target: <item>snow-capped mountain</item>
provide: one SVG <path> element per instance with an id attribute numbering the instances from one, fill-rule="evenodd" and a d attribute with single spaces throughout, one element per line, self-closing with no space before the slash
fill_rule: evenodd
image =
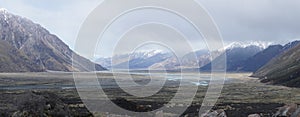
<path id="1" fill-rule="evenodd" d="M 167 53 L 162 50 L 149 50 L 151 51 L 143 50 L 145 51 L 140 51 L 135 53 L 129 54 L 132 59 L 141 58 L 145 59 L 151 57 L 152 57 L 158 54 L 163 54 Z"/>
<path id="2" fill-rule="evenodd" d="M 300 60 L 300 41 L 294 41 L 283 46 L 279 45 L 282 48 L 279 48 L 279 54 L 276 55 L 272 60 L 268 61 L 268 63 L 263 66 L 252 75 L 252 76 L 256 77 L 261 78 L 262 82 L 265 83 L 271 84 L 282 85 L 292 87 L 300 87 Z"/>
<path id="3" fill-rule="evenodd" d="M 296 46 L 300 43 L 300 41 L 294 41 L 284 45 L 272 45 L 260 52 L 255 55 L 244 62 L 244 66 L 241 67 L 241 70 L 244 71 L 256 72 L 258 70 L 263 66 L 265 65 L 274 58 L 288 50 Z"/>
<path id="4" fill-rule="evenodd" d="M 284 51 L 289 50 L 289 49 L 294 47 L 298 45 L 299 45 L 300 41 L 295 41 L 291 42 L 287 43 L 289 44 L 284 45 L 282 51 Z"/>
<path id="5" fill-rule="evenodd" d="M 273 43 L 267 42 L 258 41 L 254 41 L 252 42 L 233 42 L 224 47 L 225 49 L 223 50 L 228 50 L 236 48 L 245 48 L 251 46 L 255 46 L 260 48 L 265 49 Z"/>
<path id="6" fill-rule="evenodd" d="M 233 43 L 226 46 L 226 50 L 221 54 L 226 54 L 226 57 L 227 71 L 240 71 L 240 70 L 244 65 L 245 61 L 247 60 L 264 49 L 265 46 L 259 45 L 258 47 L 255 43 L 254 45 L 249 44 Z M 210 71 L 211 69 L 211 63 L 208 64 L 200 68 L 202 69 L 199 70 L 206 71 Z M 223 60 L 223 58 L 218 57 L 214 59 L 213 62 L 218 62 Z"/>
<path id="7" fill-rule="evenodd" d="M 227 54 L 228 62 L 230 70 L 236 70 L 240 69 L 239 67 L 242 63 L 244 61 L 253 56 L 259 52 L 265 49 L 271 43 L 259 42 L 255 42 L 245 43 L 235 42 L 225 46 L 225 51 L 218 51 L 210 52 L 207 50 L 199 50 L 188 54 L 183 57 L 182 60 L 178 60 L 176 56 L 169 52 L 165 52 L 160 50 L 142 51 L 137 52 L 133 53 L 114 56 L 113 58 L 99 58 L 96 62 L 108 68 L 112 68 L 127 69 L 127 68 L 132 69 L 144 69 L 161 70 L 188 69 L 205 68 L 205 70 L 208 70 L 210 65 L 209 63 L 213 60 L 218 60 L 218 57 L 214 58 L 211 57 L 211 54 L 218 55 Z M 111 64 L 111 60 L 113 60 L 113 64 Z M 196 56 L 198 58 L 193 58 Z"/>
<path id="8" fill-rule="evenodd" d="M 184 56 L 181 61 L 176 57 L 173 53 L 159 50 L 154 50 L 150 51 L 141 51 L 134 53 L 125 54 L 121 55 L 117 55 L 112 58 L 100 58 L 96 60 L 96 63 L 98 63 L 102 65 L 107 68 L 124 69 L 141 69 L 162 70 L 168 70 L 191 68 L 199 68 L 199 66 L 202 66 L 207 64 L 211 61 L 211 57 L 209 51 L 207 50 L 201 50 L 193 52 L 190 53 Z M 198 58 L 193 58 L 196 56 Z"/>
<path id="9" fill-rule="evenodd" d="M 133 52 L 135 53 L 130 53 L 119 55 L 117 55 L 111 58 L 100 58 L 96 60 L 96 62 L 108 68 L 123 69 L 147 69 L 151 66 L 156 63 L 159 63 L 171 57 L 171 53 L 163 51 L 164 50 L 142 50 L 144 51 Z"/>
<path id="10" fill-rule="evenodd" d="M 160 63 L 157 63 L 152 66 L 151 65 L 151 69 L 165 69 L 169 70 L 182 69 L 193 69 L 198 68 L 207 64 L 211 61 L 211 59 L 210 52 L 207 50 L 200 50 L 193 52 L 189 53 L 183 57 L 181 61 L 176 58 L 176 56 L 173 56 Z"/>

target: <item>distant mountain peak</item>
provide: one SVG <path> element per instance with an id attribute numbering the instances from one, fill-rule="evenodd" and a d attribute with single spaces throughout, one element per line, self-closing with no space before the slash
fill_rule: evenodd
<path id="1" fill-rule="evenodd" d="M 290 42 L 285 45 L 282 46 L 284 46 L 283 49 L 286 50 L 295 46 L 299 44 L 300 42 L 300 41 L 296 40 L 297 41 Z"/>
<path id="2" fill-rule="evenodd" d="M 149 50 L 145 51 L 139 51 L 144 54 L 144 57 L 150 57 L 155 55 L 164 53 L 163 50 Z"/>
<path id="3" fill-rule="evenodd" d="M 8 14 L 7 16 L 8 12 L 5 8 L 0 8 L 0 15 L 2 15 L 3 16 L 5 21 L 9 20 L 8 19 Z"/>
<path id="4" fill-rule="evenodd" d="M 252 46 L 256 46 L 262 49 L 266 49 L 268 46 L 272 44 L 273 43 L 268 42 L 256 41 L 253 41 L 249 42 L 233 42 L 229 44 L 226 46 L 225 45 L 225 50 L 229 50 L 235 48 L 244 48 Z"/>
<path id="5" fill-rule="evenodd" d="M 0 8 L 0 13 L 8 13 L 8 10 L 4 8 Z"/>

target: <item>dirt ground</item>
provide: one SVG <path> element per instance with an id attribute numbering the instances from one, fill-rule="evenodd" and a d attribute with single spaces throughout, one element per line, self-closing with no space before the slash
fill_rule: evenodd
<path id="1" fill-rule="evenodd" d="M 122 115 L 125 113 L 112 112 L 108 111 L 95 113 L 90 112 L 82 102 L 76 90 L 72 73 L 2 73 L 0 76 L 0 116 L 10 116 L 20 114 L 38 113 L 44 116 L 55 116 L 56 112 L 61 115 L 78 116 L 95 116 L 118 115 Z M 250 73 L 230 73 L 226 75 L 226 80 L 219 99 L 213 109 L 224 109 L 229 117 L 243 117 L 248 115 L 257 113 L 268 117 L 275 113 L 277 108 L 287 104 L 293 103 L 300 104 L 300 89 L 296 88 L 291 88 L 280 86 L 276 86 L 260 83 L 258 79 L 248 77 Z M 128 94 L 115 85 L 112 74 L 108 73 L 97 73 L 98 77 L 103 84 L 110 84 L 104 90 L 109 99 L 104 101 L 108 101 L 110 100 L 119 106 L 128 110 L 138 112 L 145 112 L 154 110 L 166 105 L 167 102 L 177 93 L 179 81 L 170 81 L 165 83 L 168 84 L 161 89 L 157 94 L 146 98 L 139 98 Z M 192 105 L 181 115 L 198 116 L 198 111 L 201 106 L 207 90 L 207 86 L 198 86 L 198 90 L 194 98 Z M 148 84 L 149 77 L 142 75 L 133 75 L 135 81 Z M 25 106 L 30 102 L 30 106 L 43 108 L 42 112 L 35 112 L 29 109 Z M 181 100 L 181 102 L 175 102 L 171 108 L 181 108 L 183 104 L 185 107 L 185 100 Z M 180 116 L 165 110 L 165 116 Z M 128 75 L 121 76 L 119 73 L 118 78 L 122 79 L 126 82 Z M 208 74 L 201 74 L 201 77 L 208 77 L 211 75 L 207 73 Z M 188 73 L 184 75 L 193 77 L 194 73 Z M 94 76 L 87 73 L 85 73 L 87 78 Z M 188 82 L 184 88 L 190 88 Z M 49 102 L 51 108 L 49 108 Z M 35 111 L 39 111 L 36 108 Z M 134 90 L 139 91 L 139 89 Z M 159 79 L 160 77 L 155 78 Z"/>

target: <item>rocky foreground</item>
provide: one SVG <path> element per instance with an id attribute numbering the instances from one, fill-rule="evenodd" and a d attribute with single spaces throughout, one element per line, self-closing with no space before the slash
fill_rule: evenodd
<path id="1" fill-rule="evenodd" d="M 0 102 L 1 102 L 0 111 L 0 116 L 3 117 L 61 117 L 82 116 L 87 117 L 93 115 L 83 106 L 77 105 L 77 107 L 73 106 L 71 106 L 72 102 L 77 101 L 80 105 L 81 101 L 77 99 L 70 99 L 62 97 L 52 92 L 44 91 L 24 91 L 26 92 L 5 93 L 1 93 Z"/>
<path id="2" fill-rule="evenodd" d="M 78 97 L 74 96 L 75 91 L 64 91 L 30 91 L 8 92 L 2 92 L 0 98 L 1 102 L 0 111 L 0 116 L 3 117 L 68 117 L 82 117 L 105 116 L 120 116 L 123 114 L 117 113 L 109 113 L 105 112 L 96 114 L 94 115 L 88 111 Z M 218 104 L 209 112 L 202 114 L 202 117 L 300 117 L 300 107 L 296 104 L 288 104 L 286 105 L 278 103 L 225 103 L 221 104 Z M 137 112 L 145 112 L 153 110 L 153 109 L 162 105 L 162 103 L 146 101 L 130 101 L 126 99 L 122 98 L 118 98 L 111 101 L 125 109 Z M 187 111 L 180 116 L 187 117 L 198 117 L 198 111 L 201 105 L 194 104 L 189 107 Z M 167 114 L 162 112 L 153 114 L 153 116 L 177 116 L 170 113 Z"/>
<path id="3" fill-rule="evenodd" d="M 70 117 L 85 117 L 98 116 L 103 117 L 110 116 L 127 115 L 123 113 L 109 111 L 100 113 L 92 113 L 87 110 L 74 88 L 74 81 L 71 74 L 58 74 L 41 73 L 37 74 L 6 74 L 0 75 L 0 117 L 7 117 L 11 116 L 16 117 Z M 206 117 L 251 117 L 270 117 L 275 116 L 297 117 L 299 110 L 298 104 L 300 104 L 300 88 L 291 88 L 280 86 L 268 85 L 261 83 L 256 79 L 246 78 L 247 74 L 228 74 L 228 79 L 222 91 L 221 96 L 213 109 L 202 116 Z M 125 94 L 118 88 L 113 88 L 112 86 L 108 86 L 105 90 L 109 98 L 116 104 L 125 109 L 137 112 L 145 112 L 154 110 L 165 104 L 164 100 L 168 100 L 177 91 L 177 87 L 171 86 L 167 86 L 160 92 L 156 95 L 146 99 L 141 99 Z M 180 116 L 197 117 L 199 109 L 201 106 L 203 98 L 206 93 L 206 87 L 200 85 L 198 91 L 194 99 L 193 104 Z M 105 84 L 111 84 L 111 76 L 108 74 L 99 74 L 102 82 Z M 180 115 L 175 115 L 170 112 L 164 111 L 166 112 L 158 112 L 148 116 L 160 116 L 175 117 Z M 174 103 L 169 107 L 177 108 L 181 108 L 183 105 L 179 103 Z M 144 80 L 140 78 L 139 82 L 143 82 Z"/>
<path id="4" fill-rule="evenodd" d="M 266 108 L 264 108 L 265 112 L 268 112 L 269 110 L 269 113 L 263 113 L 249 114 L 248 117 L 300 117 L 300 107 L 296 104 L 288 104 L 286 105 L 281 107 L 275 108 L 277 109 L 266 110 Z M 201 117 L 227 117 L 233 116 L 230 114 L 232 114 L 231 110 L 227 108 L 226 110 L 221 109 L 212 111 L 206 113 L 201 115 Z M 246 115 L 242 115 L 244 114 L 242 112 L 238 113 L 238 111 L 244 111 L 251 110 L 252 107 L 250 106 L 246 106 L 246 109 L 241 108 L 239 108 L 244 110 L 233 110 L 236 112 L 232 112 L 236 114 L 233 115 L 237 115 L 244 116 L 246 117 Z M 273 110 L 277 110 L 276 112 Z M 258 106 L 257 104 L 256 106 Z M 273 113 L 274 112 L 276 113 Z"/>

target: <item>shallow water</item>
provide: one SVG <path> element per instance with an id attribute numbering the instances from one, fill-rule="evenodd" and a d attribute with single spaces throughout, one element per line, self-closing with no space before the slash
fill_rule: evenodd
<path id="1" fill-rule="evenodd" d="M 193 85 L 198 86 L 208 86 L 210 81 L 210 76 L 209 78 L 207 74 L 205 75 L 199 75 L 198 73 L 192 74 L 182 74 L 176 73 L 172 74 L 168 73 L 169 74 L 159 73 L 155 73 L 150 76 L 157 77 L 163 77 L 162 79 L 156 78 L 155 78 L 151 80 L 156 80 L 160 82 L 165 82 L 164 86 L 178 86 L 179 84 L 183 86 L 185 85 L 189 86 Z M 34 78 L 28 79 L 36 82 L 29 84 L 19 84 L 18 86 L 17 82 L 22 82 L 25 80 L 22 78 L 14 78 L 14 83 L 17 83 L 12 85 L 11 83 L 7 85 L 4 83 L 0 86 L 0 90 L 20 90 L 41 89 L 75 89 L 76 87 L 72 78 L 67 79 L 72 83 L 69 83 L 63 82 L 44 84 L 49 80 L 49 82 L 51 82 L 56 79 L 48 79 L 47 78 L 41 80 L 41 79 L 38 80 Z M 101 86 L 101 88 L 119 88 L 117 83 L 116 82 L 113 78 L 99 78 L 98 83 L 92 82 L 88 83 L 88 82 L 81 86 L 77 85 L 77 89 L 78 88 L 99 87 L 99 83 Z M 133 86 L 130 81 L 126 79 L 122 79 L 122 81 L 125 85 L 129 87 Z M 138 82 L 141 82 L 147 84 L 147 82 L 151 79 L 147 79 L 146 77 L 138 79 Z M 132 73 L 135 74 L 148 76 L 151 74 L 146 73 Z M 43 81 L 43 83 L 42 84 L 39 80 Z"/>

